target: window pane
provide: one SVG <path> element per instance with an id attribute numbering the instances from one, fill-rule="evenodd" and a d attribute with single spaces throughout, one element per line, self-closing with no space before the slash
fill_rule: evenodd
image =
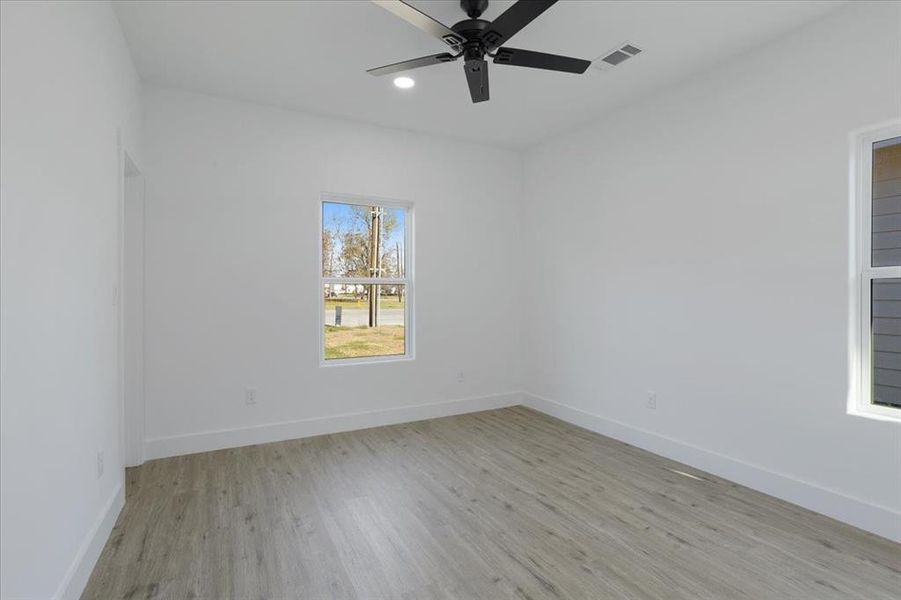
<path id="1" fill-rule="evenodd" d="M 872 221 L 873 225 L 872 240 L 872 266 L 876 267 L 901 265 L 901 137 L 880 141 L 873 145 L 872 202 Z"/>
<path id="2" fill-rule="evenodd" d="M 901 278 L 873 279 L 872 286 L 873 375 L 873 403 L 883 405 L 901 407 Z"/>
<path id="3" fill-rule="evenodd" d="M 328 284 L 324 286 L 325 304 L 324 316 L 325 356 L 327 360 L 336 359 L 402 355 L 406 354 L 405 341 L 406 291 L 404 285 L 356 285 Z M 373 304 L 372 299 L 378 299 Z"/>
<path id="4" fill-rule="evenodd" d="M 401 208 L 353 205 L 342 203 L 324 202 L 322 213 L 322 272 L 324 277 L 404 277 L 406 211 Z"/>

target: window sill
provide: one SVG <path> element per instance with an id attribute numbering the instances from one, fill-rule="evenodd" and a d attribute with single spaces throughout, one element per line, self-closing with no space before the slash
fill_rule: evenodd
<path id="1" fill-rule="evenodd" d="M 865 408 L 857 407 L 848 409 L 847 414 L 852 416 L 865 418 L 879 421 L 897 423 L 901 424 L 901 409 L 871 405 Z"/>
<path id="2" fill-rule="evenodd" d="M 414 355 L 399 355 L 397 356 L 371 357 L 357 358 L 331 359 L 320 359 L 319 366 L 327 368 L 347 366 L 372 365 L 389 363 L 410 362 L 416 359 Z"/>

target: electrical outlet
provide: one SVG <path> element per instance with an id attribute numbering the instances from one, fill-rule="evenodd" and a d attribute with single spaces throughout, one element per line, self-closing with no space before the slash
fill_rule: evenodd
<path id="1" fill-rule="evenodd" d="M 646 405 L 648 409 L 656 410 L 657 406 L 657 396 L 656 392 L 650 391 L 647 394 Z"/>
<path id="2" fill-rule="evenodd" d="M 102 450 L 97 452 L 96 461 L 97 459 L 96 469 L 97 467 L 97 476 L 98 480 L 103 475 L 104 471 L 104 453 Z"/>
<path id="3" fill-rule="evenodd" d="M 457 373 L 457 383 L 463 383 L 465 380 L 465 374 L 462 370 Z"/>
<path id="4" fill-rule="evenodd" d="M 246 388 L 245 393 L 245 403 L 248 405 L 255 405 L 257 402 L 257 393 L 256 389 L 252 388 Z"/>

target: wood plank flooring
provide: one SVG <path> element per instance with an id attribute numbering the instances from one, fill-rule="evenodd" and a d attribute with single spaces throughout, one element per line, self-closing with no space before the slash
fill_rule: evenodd
<path id="1" fill-rule="evenodd" d="M 153 461 L 127 472 L 127 502 L 82 598 L 251 599 L 470 599 L 837 599 L 901 599 L 901 545 L 743 487 L 521 407 Z"/>

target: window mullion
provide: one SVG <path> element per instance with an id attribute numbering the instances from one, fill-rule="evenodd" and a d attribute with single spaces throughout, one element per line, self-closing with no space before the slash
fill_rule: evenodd
<path id="1" fill-rule="evenodd" d="M 901 266 L 892 266 L 890 267 L 876 267 L 864 269 L 863 276 L 868 279 L 901 278 Z"/>
<path id="2" fill-rule="evenodd" d="M 329 284 L 362 285 L 407 285 L 409 281 L 405 278 L 367 278 L 345 277 L 322 277 L 322 284 Z"/>

